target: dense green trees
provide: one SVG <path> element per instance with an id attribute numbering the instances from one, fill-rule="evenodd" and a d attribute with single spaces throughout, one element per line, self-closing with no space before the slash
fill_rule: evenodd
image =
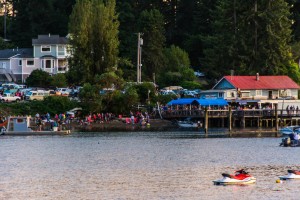
<path id="1" fill-rule="evenodd" d="M 9 18 L 10 22 L 8 27 L 8 31 L 7 38 L 13 40 L 16 45 L 20 47 L 32 47 L 32 38 L 36 38 L 38 34 L 57 34 L 65 37 L 68 33 L 68 19 L 70 14 L 72 10 L 72 6 L 75 2 L 75 0 L 21 0 L 23 1 L 15 0 L 8 0 L 13 6 L 12 14 L 13 16 Z"/>
<path id="2" fill-rule="evenodd" d="M 164 64 L 163 61 L 164 59 L 163 54 L 163 50 L 165 42 L 165 38 L 164 33 L 165 33 L 164 26 L 164 20 L 162 14 L 158 10 L 154 9 L 149 11 L 143 11 L 140 16 L 139 22 L 139 29 L 142 33 L 143 41 L 143 47 L 142 55 L 143 53 L 142 66 L 142 70 L 146 75 L 146 80 L 152 80 L 153 73 L 158 74 L 156 73 L 160 72 Z"/>
<path id="3" fill-rule="evenodd" d="M 74 83 L 95 82 L 94 75 L 100 75 L 109 71 L 115 71 L 117 67 L 125 81 L 136 81 L 137 32 L 143 33 L 144 44 L 142 48 L 142 63 L 143 81 L 152 80 L 155 72 L 156 81 L 161 85 L 167 84 L 163 77 L 171 82 L 181 77 L 187 81 L 194 81 L 187 75 L 183 75 L 182 71 L 166 70 L 169 62 L 164 47 L 168 49 L 173 45 L 185 51 L 188 55 L 190 62 L 189 67 L 206 73 L 206 77 L 213 82 L 233 70 L 238 74 L 286 74 L 297 78 L 299 71 L 295 67 L 299 57 L 294 47 L 291 52 L 291 46 L 296 47 L 300 37 L 299 2 L 295 0 L 255 0 L 246 2 L 241 0 L 173 0 L 164 1 L 160 0 L 118 0 L 112 1 L 104 0 L 100 1 L 92 0 L 6 0 L 13 4 L 13 14 L 8 18 L 9 30 L 8 36 L 19 48 L 31 46 L 31 39 L 39 34 L 58 34 L 62 36 L 71 33 L 71 43 L 74 47 L 74 59 L 70 60 L 71 69 L 67 79 Z"/>
<path id="4" fill-rule="evenodd" d="M 284 0 L 272 1 L 269 0 L 248 2 L 240 1 L 223 0 L 214 12 L 213 34 L 205 37 L 204 41 L 206 46 L 204 47 L 205 55 L 203 60 L 206 67 L 206 72 L 212 77 L 220 77 L 225 74 L 229 74 L 231 69 L 239 74 L 252 75 L 258 72 L 265 75 L 287 74 L 292 61 L 290 45 L 291 37 L 291 22 L 288 4 Z"/>
<path id="5" fill-rule="evenodd" d="M 115 70 L 117 66 L 119 41 L 118 38 L 118 30 L 119 24 L 115 10 L 115 1 L 112 0 L 104 2 L 96 0 L 87 1 L 85 0 L 78 0 L 75 5 L 72 13 L 70 17 L 69 32 L 70 30 L 70 43 L 72 47 L 72 56 L 70 59 L 70 74 L 75 77 L 73 81 L 78 82 L 76 83 L 94 82 L 94 75 Z"/>

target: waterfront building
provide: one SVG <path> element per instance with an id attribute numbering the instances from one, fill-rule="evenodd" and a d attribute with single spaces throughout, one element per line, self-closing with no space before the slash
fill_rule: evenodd
<path id="1" fill-rule="evenodd" d="M 283 105 L 283 104 L 288 105 L 300 106 L 300 102 L 298 99 L 298 91 L 300 88 L 300 86 L 296 83 L 289 77 L 284 75 L 280 76 L 261 76 L 257 74 L 254 76 L 225 76 L 220 79 L 217 83 L 211 90 L 201 91 L 200 98 L 208 99 L 209 98 L 223 98 L 230 103 L 239 103 L 240 105 L 255 104 L 261 105 L 269 104 L 272 108 L 276 103 L 280 109 Z"/>

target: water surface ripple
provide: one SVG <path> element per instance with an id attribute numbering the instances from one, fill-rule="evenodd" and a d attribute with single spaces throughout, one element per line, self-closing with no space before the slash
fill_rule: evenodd
<path id="1" fill-rule="evenodd" d="M 285 175 L 287 169 L 300 169 L 300 163 L 299 148 L 287 148 L 279 147 L 280 138 L 201 138 L 195 137 L 195 132 L 190 133 L 166 132 L 136 132 L 132 133 L 115 132 L 111 133 L 83 133 L 64 137 L 54 136 L 0 137 L 0 199 L 59 199 L 63 200 L 86 199 L 220 199 L 300 199 L 299 193 L 300 181 L 286 181 L 280 184 L 275 183 L 279 175 Z M 211 181 L 221 178 L 221 173 L 225 172 L 229 173 L 239 168 L 245 168 L 257 178 L 257 183 L 249 186 L 214 186 Z"/>

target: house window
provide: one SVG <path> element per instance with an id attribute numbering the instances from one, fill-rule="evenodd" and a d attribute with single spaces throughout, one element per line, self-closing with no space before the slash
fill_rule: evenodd
<path id="1" fill-rule="evenodd" d="M 51 60 L 45 60 L 45 68 L 51 68 Z"/>
<path id="2" fill-rule="evenodd" d="M 22 66 L 22 60 L 18 60 L 20 61 L 18 62 L 19 66 Z"/>
<path id="3" fill-rule="evenodd" d="M 292 91 L 288 89 L 287 91 L 286 89 L 286 93 L 288 97 L 292 96 L 291 92 Z"/>
<path id="4" fill-rule="evenodd" d="M 256 90 L 256 96 L 262 96 L 262 90 Z"/>
<path id="5" fill-rule="evenodd" d="M 44 52 L 51 52 L 51 46 L 41 46 L 41 51 Z"/>
<path id="6" fill-rule="evenodd" d="M 65 50 L 64 46 L 60 45 L 58 47 L 58 55 L 63 56 L 65 55 Z"/>
<path id="7" fill-rule="evenodd" d="M 245 93 L 241 93 L 241 97 L 250 97 L 250 92 L 243 92 Z"/>
<path id="8" fill-rule="evenodd" d="M 5 69 L 6 69 L 6 62 L 2 62 L 2 68 Z"/>
<path id="9" fill-rule="evenodd" d="M 27 66 L 34 66 L 34 60 L 27 60 Z"/>
<path id="10" fill-rule="evenodd" d="M 223 93 L 218 93 L 218 98 L 223 98 Z"/>

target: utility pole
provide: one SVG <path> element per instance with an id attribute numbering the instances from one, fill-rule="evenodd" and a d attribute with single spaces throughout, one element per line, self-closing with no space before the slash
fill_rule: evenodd
<path id="1" fill-rule="evenodd" d="M 141 83 L 141 69 L 142 65 L 141 63 L 142 47 L 141 47 L 143 44 L 143 39 L 141 37 L 142 33 L 138 33 L 138 39 L 137 54 L 137 83 Z"/>

